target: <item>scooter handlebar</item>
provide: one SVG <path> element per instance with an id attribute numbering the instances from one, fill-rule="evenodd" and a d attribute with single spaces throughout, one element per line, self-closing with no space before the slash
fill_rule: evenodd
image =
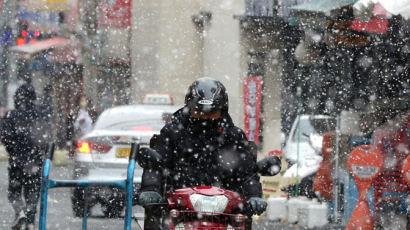
<path id="1" fill-rule="evenodd" d="M 129 158 L 129 160 L 133 159 L 136 160 L 137 158 L 138 153 L 140 148 L 140 145 L 137 143 L 132 143 L 131 146 L 131 152 Z"/>
<path id="2" fill-rule="evenodd" d="M 46 158 L 48 158 L 52 160 L 53 159 L 55 146 L 54 142 L 52 142 L 48 144 L 47 147 Z"/>

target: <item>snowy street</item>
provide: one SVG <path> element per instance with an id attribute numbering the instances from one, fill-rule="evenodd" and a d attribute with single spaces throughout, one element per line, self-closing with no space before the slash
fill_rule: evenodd
<path id="1" fill-rule="evenodd" d="M 70 192 L 70 188 L 57 188 L 49 190 L 47 213 L 47 229 L 60 230 L 68 230 L 81 229 L 82 225 L 82 218 L 74 218 L 71 209 Z M 0 229 L 10 229 L 11 224 L 14 219 L 14 213 L 7 199 L 7 188 L 8 184 L 7 179 L 7 161 L 0 161 L 0 172 L 2 176 L 0 179 L 0 208 Z M 93 208 L 93 217 L 88 219 L 88 229 L 123 229 L 123 219 L 114 219 L 104 218 L 101 212 L 98 208 Z M 283 224 L 268 222 L 263 218 L 259 221 L 255 221 L 254 224 L 253 230 L 258 230 L 283 229 L 294 230 L 303 229 L 297 225 L 289 226 Z M 50 178 L 61 179 L 66 179 L 70 177 L 72 166 L 67 166 L 51 167 Z M 142 208 L 134 205 L 133 214 L 139 216 L 143 216 Z M 139 229 L 137 224 L 133 221 L 132 225 L 132 229 Z M 36 228 L 38 225 L 38 220 L 39 210 L 36 217 Z"/>
<path id="2" fill-rule="evenodd" d="M 70 188 L 57 188 L 49 190 L 47 211 L 47 229 L 60 230 L 68 230 L 81 229 L 82 225 L 82 219 L 73 217 L 70 198 Z M 14 219 L 14 213 L 12 208 L 7 199 L 7 188 L 8 184 L 7 179 L 7 161 L 0 161 L 0 172 L 2 176 L 0 179 L 0 208 L 0 229 L 10 229 L 11 224 Z M 114 219 L 104 218 L 99 208 L 93 208 L 93 217 L 88 219 L 88 229 L 123 229 L 123 219 Z M 72 168 L 69 164 L 68 166 L 51 167 L 50 178 L 59 179 L 66 179 L 70 178 Z M 262 220 L 255 223 L 254 230 L 273 229 L 273 225 L 279 227 L 274 229 L 300 229 L 297 227 L 289 227 L 274 225 Z M 139 216 L 143 216 L 142 208 L 134 205 L 133 214 Z M 137 224 L 133 221 L 132 225 L 132 229 L 139 229 Z M 39 211 L 38 210 L 36 218 L 36 226 L 37 228 Z"/>
<path id="3" fill-rule="evenodd" d="M 47 212 L 47 229 L 59 230 L 57 229 L 68 230 L 81 229 L 82 225 L 82 218 L 74 218 L 72 213 L 70 197 L 70 188 L 58 188 L 49 190 Z M 10 229 L 11 224 L 14 219 L 14 212 L 7 199 L 7 188 L 8 184 L 7 179 L 7 161 L 0 161 L 0 172 L 2 176 L 0 180 L 0 208 L 0 229 Z M 88 218 L 88 229 L 123 229 L 123 219 L 110 219 L 104 218 L 99 208 L 93 208 L 93 217 Z M 68 165 L 63 167 L 51 167 L 50 178 L 61 179 L 69 179 L 70 177 L 72 168 Z M 133 214 L 140 212 L 141 215 L 142 208 L 138 206 L 134 206 Z M 137 225 L 133 221 L 132 225 L 133 229 L 138 229 Z M 38 223 L 39 210 L 36 217 L 36 228 Z"/>

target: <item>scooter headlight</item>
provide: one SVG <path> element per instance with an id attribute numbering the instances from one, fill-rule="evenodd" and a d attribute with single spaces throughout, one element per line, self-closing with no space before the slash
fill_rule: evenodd
<path id="1" fill-rule="evenodd" d="M 189 197 L 192 205 L 195 211 L 201 212 L 214 213 L 223 213 L 228 203 L 228 199 L 227 197 L 223 195 L 211 196 L 207 196 L 199 194 L 193 194 Z"/>

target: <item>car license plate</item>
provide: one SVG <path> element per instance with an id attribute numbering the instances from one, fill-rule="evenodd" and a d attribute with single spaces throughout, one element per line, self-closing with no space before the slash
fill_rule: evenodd
<path id="1" fill-rule="evenodd" d="M 116 157 L 120 158 L 129 157 L 131 149 L 129 148 L 117 148 L 116 151 Z"/>

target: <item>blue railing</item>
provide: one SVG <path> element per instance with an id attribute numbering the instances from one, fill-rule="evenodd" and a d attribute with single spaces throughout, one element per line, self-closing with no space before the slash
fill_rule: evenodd
<path id="1" fill-rule="evenodd" d="M 125 230 L 131 230 L 132 209 L 133 189 L 133 182 L 134 172 L 136 161 L 136 156 L 139 149 L 139 145 L 134 142 L 131 146 L 131 153 L 129 158 L 129 162 L 127 171 L 127 175 L 126 179 L 120 180 L 99 181 L 87 180 L 55 180 L 49 179 L 50 164 L 53 157 L 54 151 L 54 144 L 49 145 L 46 158 L 43 164 L 41 187 L 40 215 L 39 226 L 39 230 L 46 230 L 47 203 L 48 189 L 52 188 L 61 187 L 85 187 L 84 191 L 86 196 L 89 187 L 107 186 L 112 187 L 118 187 L 124 189 L 126 192 L 124 226 Z M 87 198 L 84 209 L 83 216 L 82 228 L 87 230 L 87 217 L 88 207 Z"/>

